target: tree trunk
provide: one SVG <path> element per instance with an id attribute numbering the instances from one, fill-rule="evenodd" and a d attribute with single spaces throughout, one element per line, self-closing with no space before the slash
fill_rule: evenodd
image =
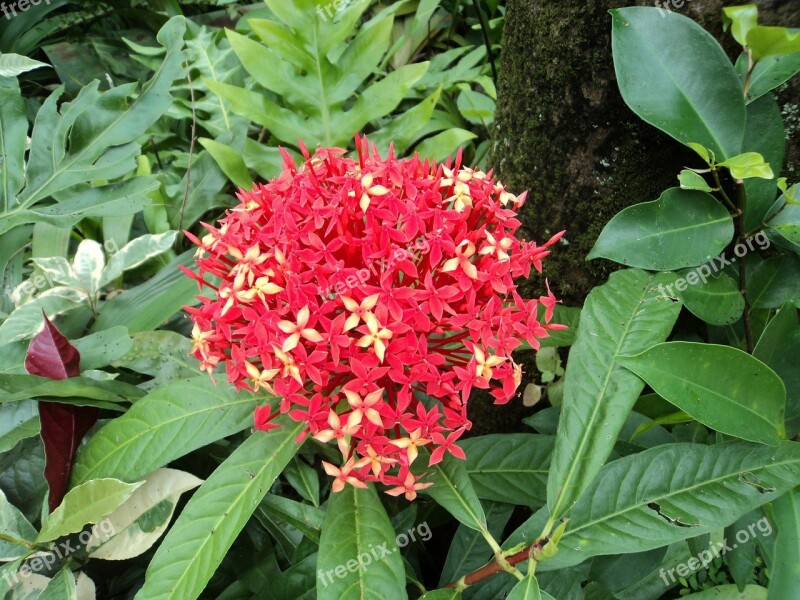
<path id="1" fill-rule="evenodd" d="M 491 164 L 511 192 L 531 191 L 523 213 L 523 234 L 531 239 L 542 242 L 561 229 L 567 229 L 566 244 L 558 246 L 546 262 L 545 273 L 557 295 L 568 305 L 580 305 L 590 289 L 605 280 L 614 266 L 610 262 L 584 260 L 605 224 L 625 206 L 656 199 L 662 191 L 677 184 L 676 174 L 694 157 L 690 150 L 643 122 L 624 105 L 615 80 L 610 44 L 611 32 L 609 9 L 633 5 L 654 5 L 650 2 L 626 2 L 619 0 L 508 0 L 501 71 L 498 84 L 498 106 Z M 722 33 L 721 7 L 744 2 L 715 0 L 663 0 L 659 3 L 694 19 L 718 37 L 734 60 L 739 51 L 729 34 Z M 795 135 L 800 127 L 800 76 L 778 94 L 791 146 L 787 154 L 790 181 L 798 179 L 792 166 L 800 166 L 800 149 Z M 800 3 L 795 0 L 758 0 L 761 24 L 800 26 Z M 522 289 L 530 295 L 540 291 L 542 283 L 535 278 Z"/>

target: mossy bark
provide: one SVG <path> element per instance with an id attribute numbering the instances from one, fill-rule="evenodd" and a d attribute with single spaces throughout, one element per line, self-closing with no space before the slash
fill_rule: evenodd
<path id="1" fill-rule="evenodd" d="M 624 103 L 617 88 L 611 53 L 611 23 L 608 9 L 631 5 L 653 6 L 654 0 L 635 2 L 616 0 L 508 0 L 498 92 L 498 108 L 490 163 L 511 192 L 530 191 L 522 216 L 524 237 L 541 242 L 565 228 L 567 244 L 557 246 L 545 262 L 545 273 L 556 295 L 567 305 L 580 306 L 591 288 L 605 281 L 616 265 L 602 260 L 587 262 L 585 258 L 608 220 L 628 205 L 656 199 L 665 189 L 677 185 L 676 175 L 684 165 L 697 163 L 694 155 L 678 143 L 640 120 Z M 524 408 L 519 397 L 504 407 L 491 407 L 489 397 L 477 396 L 469 407 L 475 426 L 473 434 L 520 429 L 520 419 L 533 410 Z M 673 9 L 697 21 L 721 41 L 733 60 L 739 54 L 735 41 L 722 31 L 721 8 L 726 5 L 743 4 L 743 0 L 678 0 L 665 3 Z M 787 128 L 787 173 L 792 181 L 798 180 L 797 168 L 800 164 L 800 106 L 800 76 L 782 87 L 778 95 Z M 800 3 L 795 0 L 757 1 L 763 24 L 800 27 Z M 522 286 L 524 296 L 535 297 L 543 288 L 543 278 L 534 277 Z M 527 371 L 522 387 L 537 376 L 531 354 L 517 356 Z"/>

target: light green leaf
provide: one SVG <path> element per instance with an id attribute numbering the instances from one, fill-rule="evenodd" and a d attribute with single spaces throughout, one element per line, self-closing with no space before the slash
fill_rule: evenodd
<path id="1" fill-rule="evenodd" d="M 6 538 L 0 540 L 0 561 L 8 561 L 29 555 L 31 551 L 31 546 L 36 538 L 36 531 L 21 512 L 12 504 L 8 500 L 2 490 L 0 490 L 0 530 Z M 16 544 L 11 539 L 18 540 Z"/>
<path id="2" fill-rule="evenodd" d="M 654 346 L 635 356 L 622 356 L 617 358 L 618 363 L 637 374 L 662 397 L 703 424 L 723 433 L 746 440 L 774 445 L 779 443 L 785 432 L 783 423 L 786 398 L 785 386 L 777 374 L 759 360 L 736 348 L 711 344 L 686 342 L 669 342 Z"/>
<path id="3" fill-rule="evenodd" d="M 462 146 L 471 140 L 477 138 L 475 134 L 467 130 L 456 128 L 452 128 L 426 139 L 415 147 L 415 152 L 419 154 L 421 158 L 427 158 L 439 161 L 442 161 L 451 156 Z"/>
<path id="4" fill-rule="evenodd" d="M 250 517 L 277 477 L 298 450 L 295 439 L 304 426 L 282 415 L 276 421 L 281 427 L 268 433 L 257 432 L 252 435 L 227 458 L 195 493 L 160 545 L 147 570 L 144 584 L 135 597 L 139 600 L 193 600 L 199 596 Z"/>
<path id="5" fill-rule="evenodd" d="M 789 55 L 800 51 L 800 31 L 792 31 L 784 27 L 762 26 L 757 26 L 750 29 L 747 35 L 747 45 L 756 61 L 767 57 L 776 56 Z"/>
<path id="6" fill-rule="evenodd" d="M 58 398 L 81 398 L 97 400 L 109 403 L 124 402 L 130 399 L 140 398 L 143 394 L 141 390 L 135 386 L 119 381 L 100 381 L 83 376 L 60 380 L 56 380 L 27 374 L 16 375 L 12 374 L 0 374 L 0 389 L 3 393 L 0 397 L 0 403 L 14 402 L 45 397 L 54 401 Z"/>
<path id="7" fill-rule="evenodd" d="M 587 259 L 606 258 L 625 265 L 652 270 L 672 270 L 699 265 L 722 252 L 732 239 L 734 231 L 733 220 L 728 212 L 713 196 L 704 192 L 671 188 L 663 193 L 659 199 L 631 206 L 618 213 L 604 228 Z"/>
<path id="8" fill-rule="evenodd" d="M 711 192 L 714 190 L 708 184 L 702 176 L 691 170 L 685 169 L 680 172 L 678 177 L 681 189 L 690 190 L 696 190 L 706 192 Z"/>
<path id="9" fill-rule="evenodd" d="M 94 298 L 100 287 L 101 274 L 105 265 L 105 258 L 102 245 L 90 239 L 85 239 L 79 245 L 72 263 L 72 270 L 81 285 L 81 289 Z"/>
<path id="10" fill-rule="evenodd" d="M 116 327 L 70 341 L 80 354 L 80 366 L 82 371 L 102 368 L 112 363 L 128 353 L 133 346 L 133 342 L 125 327 Z"/>
<path id="11" fill-rule="evenodd" d="M 56 315 L 60 315 L 86 303 L 87 299 L 85 294 L 75 289 L 59 286 L 40 293 L 31 301 L 14 310 L 11 314 L 0 326 L 0 338 L 9 343 L 33 337 L 43 327 L 42 310 L 52 320 Z"/>
<path id="12" fill-rule="evenodd" d="M 743 515 L 779 497 L 800 483 L 800 444 L 789 442 L 773 447 L 745 442 L 730 442 L 709 446 L 702 444 L 666 444 L 618 459 L 605 466 L 572 510 L 567 530 L 559 543 L 559 553 L 538 565 L 537 572 L 560 569 L 581 563 L 594 556 L 644 552 L 726 527 Z M 515 531 L 502 546 L 507 549 L 522 543 L 531 543 L 540 533 L 548 515 L 546 507 L 538 512 Z"/>
<path id="13" fill-rule="evenodd" d="M 711 268 L 707 266 L 702 266 L 696 269 L 679 272 L 680 280 L 685 281 L 684 285 L 676 286 L 677 295 L 689 311 L 709 324 L 720 326 L 733 324 L 741 318 L 745 305 L 744 299 L 739 290 L 738 282 L 722 271 L 717 276 L 710 276 Z"/>
<path id="14" fill-rule="evenodd" d="M 367 599 L 378 600 L 407 598 L 405 591 L 405 572 L 402 559 L 395 541 L 395 533 L 388 516 L 374 488 L 360 489 L 348 485 L 340 492 L 332 494 L 327 507 L 317 559 L 318 578 L 317 583 L 317 599 L 322 600 L 338 600 Z"/>
<path id="15" fill-rule="evenodd" d="M 48 64 L 28 58 L 29 57 L 13 54 L 0 54 L 0 77 L 15 77 L 26 72 L 43 67 L 51 67 Z"/>
<path id="16" fill-rule="evenodd" d="M 190 339 L 171 331 L 149 331 L 134 333 L 132 341 L 132 346 L 126 354 L 115 359 L 113 366 L 117 368 L 125 368 L 153 377 L 139 386 L 148 392 L 168 385 L 182 379 L 192 378 L 201 375 L 198 361 L 190 355 L 192 347 Z"/>
<path id="17" fill-rule="evenodd" d="M 182 494 L 199 486 L 203 481 L 188 473 L 173 469 L 159 469 L 145 478 L 142 485 L 122 504 L 103 519 L 102 527 L 93 528 L 91 540 L 84 546 L 90 557 L 108 560 L 126 560 L 140 555 L 152 547 L 168 527 L 179 499 Z"/>
<path id="18" fill-rule="evenodd" d="M 100 287 L 107 285 L 113 281 L 125 271 L 132 269 L 165 252 L 171 248 L 175 241 L 177 235 L 177 231 L 170 231 L 155 235 L 146 234 L 138 237 L 126 245 L 112 256 L 102 273 L 99 283 Z"/>
<path id="19" fill-rule="evenodd" d="M 420 600 L 460 600 L 463 594 L 455 589 L 439 590 L 434 590 L 427 593 L 420 597 Z"/>
<path id="20" fill-rule="evenodd" d="M 127 500 L 142 483 L 129 484 L 115 479 L 95 479 L 78 486 L 68 491 L 61 503 L 50 515 L 37 537 L 37 542 L 50 541 L 69 534 L 81 531 L 85 525 L 99 523 L 103 518 L 111 513 Z"/>
<path id="21" fill-rule="evenodd" d="M 612 10 L 612 50 L 619 88 L 625 101 L 639 117 L 683 143 L 694 142 L 712 150 L 718 158 L 724 159 L 741 153 L 745 124 L 745 107 L 741 84 L 727 56 L 714 37 L 693 20 L 676 12 L 650 7 L 629 7 Z M 695 60 L 702 55 L 703 61 Z"/>
<path id="22" fill-rule="evenodd" d="M 208 138 L 199 138 L 198 140 L 203 147 L 208 151 L 226 176 L 237 186 L 244 189 L 251 189 L 253 186 L 253 180 L 249 173 L 241 153 L 235 150 L 229 146 Z"/>
<path id="23" fill-rule="evenodd" d="M 161 388 L 138 400 L 128 412 L 104 425 L 77 453 L 72 474 L 72 484 L 76 485 L 98 477 L 114 477 L 128 481 L 135 481 L 176 459 L 198 448 L 243 430 L 252 425 L 252 413 L 256 405 L 257 396 L 250 394 L 236 394 L 232 388 L 220 384 L 215 386 L 206 375 Z"/>
<path id="24" fill-rule="evenodd" d="M 797 583 L 800 579 L 800 489 L 794 489 L 774 501 L 772 505 L 772 514 L 777 533 L 775 540 L 775 549 L 770 567 L 769 600 L 782 600 L 790 597 L 797 591 Z"/>
<path id="25" fill-rule="evenodd" d="M 734 38 L 741 46 L 747 46 L 747 33 L 758 24 L 758 7 L 754 4 L 748 5 L 723 7 L 723 21 L 726 31 L 729 27 Z"/>
<path id="26" fill-rule="evenodd" d="M 728 159 L 719 163 L 719 166 L 726 167 L 730 170 L 731 175 L 734 179 L 741 180 L 751 178 L 774 179 L 775 176 L 769 164 L 765 162 L 764 157 L 760 154 L 756 152 L 747 152 Z"/>
<path id="27" fill-rule="evenodd" d="M 757 62 L 751 76 L 748 91 L 748 103 L 751 103 L 786 82 L 800 71 L 800 51 L 790 55 L 770 56 Z M 743 53 L 737 62 L 736 68 L 739 73 L 746 73 L 747 67 L 747 55 Z"/>
<path id="28" fill-rule="evenodd" d="M 615 363 L 618 356 L 639 352 L 666 339 L 680 313 L 680 304 L 666 298 L 662 288 L 674 282 L 674 274 L 650 274 L 637 270 L 624 270 L 612 274 L 608 282 L 590 292 L 582 313 L 576 341 L 572 348 L 567 365 L 564 386 L 564 398 L 548 480 L 547 493 L 548 504 L 556 518 L 565 514 L 594 479 L 611 452 L 616 439 L 645 385 L 641 380 Z"/>
<path id="29" fill-rule="evenodd" d="M 467 457 L 467 471 L 476 494 L 479 498 L 519 505 L 538 507 L 546 503 L 546 487 L 550 460 L 554 444 L 554 437 L 520 433 L 488 435 L 464 439 L 459 442 Z"/>
<path id="30" fill-rule="evenodd" d="M 17 79 L 0 79 L 0 154 L 3 158 L 0 168 L 0 214 L 4 213 L 16 205 L 17 194 L 24 185 L 24 167 L 26 143 L 28 125 L 24 104 Z"/>

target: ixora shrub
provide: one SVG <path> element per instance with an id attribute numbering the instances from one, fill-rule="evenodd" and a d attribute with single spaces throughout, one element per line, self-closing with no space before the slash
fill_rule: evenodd
<path id="1" fill-rule="evenodd" d="M 467 402 L 472 388 L 489 388 L 491 380 L 499 383 L 492 393 L 498 404 L 510 401 L 521 381 L 522 371 L 510 355 L 524 337 L 536 349 L 541 338 L 565 326 L 549 324 L 556 303 L 553 295 L 526 301 L 517 294 L 513 279 L 530 275 L 562 234 L 557 234 L 542 246 L 513 237 L 520 224 L 514 210 L 524 202 L 483 172 L 463 167 L 459 156 L 449 167 L 414 158 L 399 161 L 390 153 L 384 161 L 364 138 L 357 140 L 357 160 L 343 157 L 344 150 L 319 150 L 298 168 L 287 153 L 284 173 L 269 184 L 239 193 L 240 204 L 201 240 L 191 236 L 199 247 L 199 275 L 188 272 L 215 293 L 197 308 L 186 307 L 194 322 L 194 353 L 206 371 L 224 363 L 230 384 L 258 392 L 262 388 L 280 397 L 279 410 L 304 426 L 298 441 L 309 434 L 321 442 L 338 441 L 342 465 L 322 463 L 327 473 L 335 477 L 334 492 L 348 483 L 363 488 L 368 480 L 393 486 L 387 493 L 414 500 L 417 490 L 431 486 L 412 472 L 420 447 L 431 448 L 429 465 L 440 463 L 446 450 L 464 460 L 464 453 L 455 443 L 471 425 L 467 417 Z M 275 406 L 267 405 L 255 411 L 257 429 L 271 430 Z M 537 320 L 537 304 L 546 306 L 544 322 Z"/>
<path id="2" fill-rule="evenodd" d="M 286 599 L 656 600 L 660 598 L 779 600 L 797 597 L 800 553 L 800 321 L 800 193 L 782 177 L 785 128 L 772 90 L 800 70 L 800 33 L 758 24 L 755 6 L 725 8 L 725 20 L 744 53 L 733 65 L 716 41 L 688 17 L 641 6 L 612 11 L 614 60 L 622 95 L 637 115 L 697 151 L 697 159 L 659 199 L 627 208 L 609 222 L 591 254 L 626 265 L 590 293 L 582 309 L 560 307 L 551 293 L 533 301 L 519 298 L 513 281 L 538 269 L 560 234 L 541 246 L 518 239 L 515 210 L 522 201 L 486 174 L 455 161 L 443 164 L 380 155 L 360 138 L 354 155 L 322 148 L 298 164 L 286 156 L 282 175 L 239 194 L 240 203 L 214 225 L 192 233 L 197 271 L 184 269 L 205 295 L 188 308 L 190 339 L 169 319 L 186 278 L 176 267 L 131 290 L 121 287 L 121 273 L 164 252 L 174 235 L 162 232 L 105 260 L 99 247 L 85 240 L 72 261 L 34 263 L 80 301 L 68 311 L 46 302 L 4 320 L 0 333 L 18 346 L 45 323 L 15 367 L 13 349 L 0 361 L 0 404 L 0 598 L 82 599 L 105 596 L 155 600 L 267 598 Z M 520 383 L 520 351 L 536 349 L 542 384 L 561 374 L 557 347 L 570 347 L 563 379 L 546 390 L 550 405 L 525 420 L 530 432 L 474 436 L 466 410 L 472 389 L 489 390 L 502 411 Z M 21 101 L 0 105 L 0 138 L 16 149 L 25 132 Z M 171 312 L 138 318 L 144 304 Z M 36 126 L 30 152 L 45 139 Z M 22 150 L 7 164 L 24 165 Z M 176 262 L 190 266 L 192 249 Z M 145 93 L 128 110 L 142 110 Z"/>

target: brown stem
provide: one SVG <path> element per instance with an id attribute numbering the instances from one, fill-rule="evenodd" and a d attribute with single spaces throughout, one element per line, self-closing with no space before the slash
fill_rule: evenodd
<path id="1" fill-rule="evenodd" d="M 743 297 L 745 305 L 743 317 L 744 330 L 747 349 L 748 353 L 752 354 L 754 350 L 754 343 L 750 318 L 750 304 L 747 296 L 745 261 L 741 258 L 738 262 L 739 282 L 739 290 Z M 737 183 L 738 190 L 737 201 L 738 214 L 735 218 L 735 225 L 737 238 L 737 242 L 742 243 L 745 238 L 744 207 L 745 201 L 745 188 L 743 182 Z"/>
<path id="2" fill-rule="evenodd" d="M 507 571 L 496 559 L 482 567 L 458 580 L 443 586 L 443 589 L 454 589 L 460 587 L 467 587 L 473 585 L 498 573 Z M 537 541 L 519 552 L 505 558 L 506 562 L 510 565 L 513 566 L 530 558 L 534 550 L 541 550 L 547 539 Z"/>

